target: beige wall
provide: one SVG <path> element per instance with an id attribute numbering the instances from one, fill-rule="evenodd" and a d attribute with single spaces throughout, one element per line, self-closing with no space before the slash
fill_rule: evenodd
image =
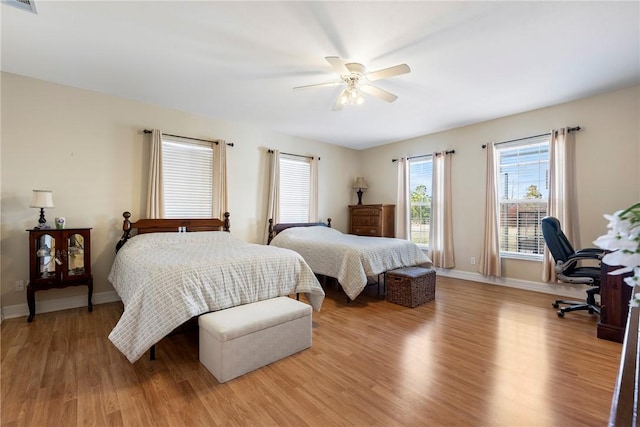
<path id="1" fill-rule="evenodd" d="M 2 121 L 1 194 L 1 303 L 3 307 L 26 303 L 25 292 L 14 292 L 15 280 L 28 280 L 28 239 L 25 230 L 37 224 L 38 210 L 30 207 L 32 189 L 51 189 L 56 207 L 45 211 L 49 222 L 57 216 L 64 216 L 69 227 L 92 227 L 92 266 L 96 293 L 113 291 L 106 278 L 113 260 L 115 244 L 121 235 L 122 212 L 129 209 L 136 220 L 144 214 L 149 137 L 142 134 L 141 129 L 158 127 L 166 132 L 202 138 L 223 139 L 236 145 L 228 150 L 229 210 L 231 214 L 231 230 L 234 235 L 251 242 L 261 242 L 266 208 L 268 148 L 276 148 L 286 152 L 320 156 L 319 173 L 319 215 L 322 220 L 332 216 L 336 228 L 347 232 L 347 206 L 355 199 L 350 185 L 359 165 L 359 151 L 288 136 L 243 124 L 216 120 L 93 92 L 58 85 L 2 72 L 1 117 Z M 41 301 L 86 294 L 86 287 L 38 292 L 36 298 Z"/>
<path id="2" fill-rule="evenodd" d="M 207 118 L 133 101 L 4 73 L 1 77 L 1 246 L 1 307 L 26 305 L 25 292 L 14 292 L 14 281 L 28 279 L 27 229 L 37 224 L 38 211 L 29 207 L 32 189 L 52 189 L 56 207 L 47 211 L 47 218 L 66 216 L 68 226 L 92 227 L 92 262 L 96 293 L 113 291 L 106 278 L 114 257 L 114 245 L 121 235 L 122 211 L 131 210 L 134 219 L 143 216 L 148 156 L 148 137 L 141 134 L 140 129 L 157 127 L 169 133 L 205 138 L 224 139 L 236 145 L 228 151 L 230 205 L 232 234 L 248 241 L 261 242 L 266 205 L 267 147 L 288 152 L 321 156 L 319 177 L 320 185 L 319 216 L 333 218 L 335 227 L 347 232 L 347 205 L 357 202 L 350 185 L 355 175 L 364 175 L 370 188 L 363 197 L 365 203 L 396 203 L 396 164 L 391 162 L 393 158 L 423 154 L 442 149 L 455 149 L 453 179 L 454 232 L 456 272 L 478 274 L 468 259 L 480 256 L 484 194 L 484 150 L 479 146 L 488 141 L 499 141 L 542 133 L 552 128 L 579 125 L 584 129 L 577 134 L 577 183 L 582 243 L 587 245 L 606 230 L 603 215 L 640 200 L 640 87 L 620 91 L 361 151 L 356 151 L 284 135 L 247 125 Z M 540 281 L 540 263 L 526 261 L 506 260 L 503 265 L 507 281 Z M 86 295 L 83 287 L 37 293 L 37 301 L 44 301 Z"/>
<path id="3" fill-rule="evenodd" d="M 370 149 L 361 153 L 361 170 L 369 185 L 367 201 L 373 203 L 396 203 L 397 164 L 391 162 L 393 158 L 426 154 L 434 151 L 455 149 L 453 160 L 452 185 L 454 216 L 453 221 L 456 270 L 476 273 L 476 267 L 470 264 L 470 257 L 480 257 L 483 234 L 482 224 L 483 220 L 485 173 L 485 152 L 480 145 L 489 141 L 500 141 L 540 134 L 554 128 L 580 125 L 583 129 L 576 134 L 577 153 L 577 188 L 581 244 L 588 247 L 597 236 L 606 232 L 606 221 L 601 215 L 613 212 L 640 200 L 640 175 L 639 170 L 640 146 L 640 86 L 594 97 L 459 128 Z M 541 262 L 505 260 L 502 271 L 508 278 L 538 282 L 541 276 Z"/>

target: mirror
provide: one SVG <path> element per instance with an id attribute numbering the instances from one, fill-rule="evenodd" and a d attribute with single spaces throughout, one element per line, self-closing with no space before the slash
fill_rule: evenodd
<path id="1" fill-rule="evenodd" d="M 70 276 L 81 275 L 85 273 L 84 258 L 84 250 L 85 244 L 83 235 L 77 234 L 72 234 L 67 238 L 68 258 L 68 275 Z"/>
<path id="2" fill-rule="evenodd" d="M 40 277 L 45 278 L 54 277 L 56 268 L 55 257 L 56 251 L 55 244 L 55 240 L 52 235 L 44 234 L 38 239 L 36 253 L 38 264 L 38 270 Z"/>

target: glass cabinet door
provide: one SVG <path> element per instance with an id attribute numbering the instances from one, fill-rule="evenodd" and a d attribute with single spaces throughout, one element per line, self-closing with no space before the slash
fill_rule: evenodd
<path id="1" fill-rule="evenodd" d="M 67 258 L 68 262 L 67 267 L 68 268 L 67 273 L 68 276 L 76 276 L 85 274 L 85 240 L 83 235 L 75 233 L 70 235 L 67 239 Z"/>
<path id="2" fill-rule="evenodd" d="M 61 264 L 61 261 L 56 251 L 56 242 L 54 237 L 49 234 L 43 234 L 37 239 L 36 246 L 37 273 L 38 278 L 45 279 L 54 278 L 56 275 L 56 266 Z"/>

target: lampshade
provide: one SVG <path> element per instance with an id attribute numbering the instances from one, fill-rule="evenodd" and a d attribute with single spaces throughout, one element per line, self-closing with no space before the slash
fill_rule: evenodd
<path id="1" fill-rule="evenodd" d="M 52 191 L 48 190 L 33 190 L 32 201 L 30 207 L 35 208 L 53 208 L 54 206 L 52 196 Z"/>
<path id="2" fill-rule="evenodd" d="M 367 189 L 368 187 L 363 177 L 356 177 L 353 184 L 352 188 L 357 189 Z"/>

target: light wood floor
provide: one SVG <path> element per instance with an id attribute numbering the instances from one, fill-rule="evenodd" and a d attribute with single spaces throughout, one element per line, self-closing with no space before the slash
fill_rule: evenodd
<path id="1" fill-rule="evenodd" d="M 436 301 L 411 309 L 377 299 L 373 288 L 349 305 L 339 291 L 329 287 L 321 313 L 314 313 L 313 346 L 309 349 L 221 385 L 198 361 L 197 332 L 168 337 L 158 345 L 157 361 L 149 361 L 148 356 L 131 365 L 106 338 L 120 316 L 120 303 L 95 305 L 93 313 L 77 309 L 37 315 L 31 325 L 23 318 L 3 321 L 1 328 L 1 426 L 212 426 L 217 425 L 366 426 L 606 426 L 622 345 L 596 339 L 596 318 L 585 313 L 571 313 L 559 320 L 550 304 L 554 296 L 438 277 Z"/>

